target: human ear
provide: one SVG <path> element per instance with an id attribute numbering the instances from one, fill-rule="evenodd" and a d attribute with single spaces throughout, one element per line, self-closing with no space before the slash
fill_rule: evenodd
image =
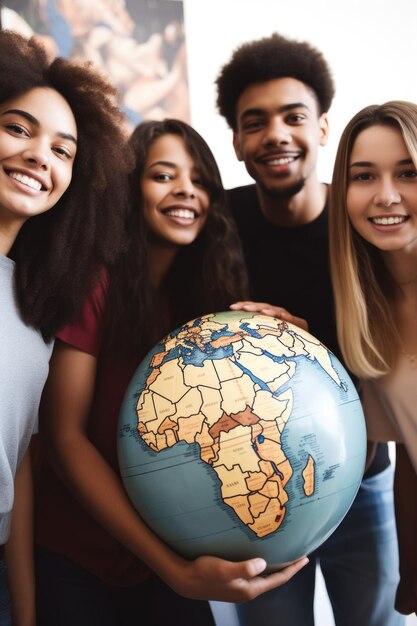
<path id="1" fill-rule="evenodd" d="M 319 118 L 320 140 L 320 144 L 321 146 L 325 146 L 327 144 L 329 132 L 329 125 L 327 113 L 322 113 Z"/>
<path id="2" fill-rule="evenodd" d="M 233 145 L 237 159 L 240 161 L 244 160 L 243 159 L 240 147 L 240 143 L 238 133 L 234 131 L 233 136 Z"/>

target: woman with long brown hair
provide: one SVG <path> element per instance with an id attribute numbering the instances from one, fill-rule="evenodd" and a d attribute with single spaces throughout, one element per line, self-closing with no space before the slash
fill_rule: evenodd
<path id="1" fill-rule="evenodd" d="M 230 303 L 246 295 L 246 276 L 238 239 L 224 199 L 224 193 L 216 163 L 205 141 L 188 124 L 175 120 L 142 123 L 135 131 L 129 143 L 137 164 L 131 176 L 131 211 L 128 219 L 126 249 L 116 265 L 106 273 L 86 303 L 82 320 L 59 332 L 43 403 L 43 435 L 54 469 L 44 462 L 37 472 L 38 614 L 43 626 L 63 626 L 78 623 L 101 626 L 148 624 L 213 624 L 213 620 L 208 603 L 183 598 L 230 600 L 247 599 L 286 581 L 301 566 L 297 564 L 266 579 L 258 576 L 267 564 L 259 558 L 237 564 L 206 556 L 193 561 L 184 560 L 160 541 L 142 521 L 127 498 L 118 471 L 116 441 L 118 414 L 125 391 L 141 358 L 168 331 L 198 315 L 227 308 Z"/>

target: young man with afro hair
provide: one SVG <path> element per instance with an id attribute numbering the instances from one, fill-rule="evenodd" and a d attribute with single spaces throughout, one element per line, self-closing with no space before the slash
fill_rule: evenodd
<path id="1" fill-rule="evenodd" d="M 274 35 L 239 46 L 216 80 L 219 110 L 233 131 L 233 143 L 237 158 L 243 162 L 255 184 L 229 190 L 228 194 L 241 236 L 249 272 L 252 303 L 237 303 L 234 308 L 269 313 L 288 321 L 306 320 L 310 331 L 339 357 L 328 256 L 328 185 L 319 182 L 317 171 L 318 147 L 326 145 L 328 134 L 328 113 L 334 94 L 334 84 L 330 69 L 321 52 L 307 43 Z M 240 623 L 246 626 L 314 626 L 314 599 L 316 564 L 320 562 L 337 626 L 400 626 L 405 619 L 393 609 L 398 576 L 398 558 L 392 492 L 392 474 L 386 444 L 379 446 L 350 511 L 331 537 L 311 555 L 309 564 L 284 586 L 237 607 Z M 265 303 L 280 305 L 267 307 Z"/>

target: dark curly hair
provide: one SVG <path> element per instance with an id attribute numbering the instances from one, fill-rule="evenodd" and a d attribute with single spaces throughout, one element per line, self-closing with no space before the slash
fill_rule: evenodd
<path id="1" fill-rule="evenodd" d="M 58 92 L 69 104 L 77 125 L 77 150 L 70 185 L 55 206 L 43 214 L 29 218 L 21 229 L 9 254 L 16 262 L 16 291 L 20 312 L 25 322 L 40 330 L 45 338 L 50 338 L 64 325 L 75 320 L 83 302 L 102 268 L 115 260 L 122 242 L 129 200 L 127 176 L 133 162 L 127 156 L 124 117 L 116 102 L 117 92 L 113 86 L 87 63 L 82 64 L 59 58 L 49 61 L 43 48 L 34 38 L 28 39 L 14 32 L 0 30 L 0 104 L 6 103 L 36 88 L 49 88 Z"/>
<path id="2" fill-rule="evenodd" d="M 333 79 L 328 65 L 321 52 L 308 43 L 286 38 L 276 32 L 269 37 L 246 43 L 235 50 L 230 61 L 222 69 L 216 81 L 217 89 L 217 104 L 220 114 L 225 117 L 230 127 L 236 132 L 236 108 L 238 100 L 245 89 L 252 84 L 264 82 L 278 78 L 291 77 L 297 79 L 310 87 L 315 94 L 319 105 L 320 113 L 328 112 L 335 92 Z"/>
<path id="3" fill-rule="evenodd" d="M 211 150 L 203 138 L 190 125 L 175 119 L 166 119 L 162 121 L 148 121 L 137 126 L 130 139 L 129 144 L 135 156 L 136 166 L 130 175 L 131 202 L 132 206 L 128 226 L 129 238 L 127 250 L 111 271 L 108 298 L 106 337 L 115 350 L 142 357 L 158 339 L 174 328 L 200 315 L 227 309 L 232 302 L 246 298 L 248 281 L 239 238 L 234 222 L 226 202 L 226 197 L 217 165 Z M 192 244 L 181 247 L 158 293 L 151 284 L 148 253 L 149 249 L 149 235 L 144 216 L 140 182 L 150 147 L 157 139 L 171 133 L 182 138 L 209 195 L 210 203 L 207 220 L 203 230 Z"/>

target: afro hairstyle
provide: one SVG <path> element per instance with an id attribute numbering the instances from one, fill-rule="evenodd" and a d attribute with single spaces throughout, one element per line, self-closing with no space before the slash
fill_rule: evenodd
<path id="1" fill-rule="evenodd" d="M 320 114 L 328 111 L 331 105 L 335 90 L 332 75 L 329 67 L 321 52 L 308 43 L 287 38 L 275 32 L 269 37 L 243 44 L 235 50 L 230 61 L 222 67 L 221 71 L 216 81 L 217 89 L 217 106 L 219 111 L 233 130 L 237 130 L 236 109 L 238 100 L 245 89 L 255 83 L 260 83 L 279 78 L 290 77 L 297 79 L 311 88 L 317 98 Z"/>

